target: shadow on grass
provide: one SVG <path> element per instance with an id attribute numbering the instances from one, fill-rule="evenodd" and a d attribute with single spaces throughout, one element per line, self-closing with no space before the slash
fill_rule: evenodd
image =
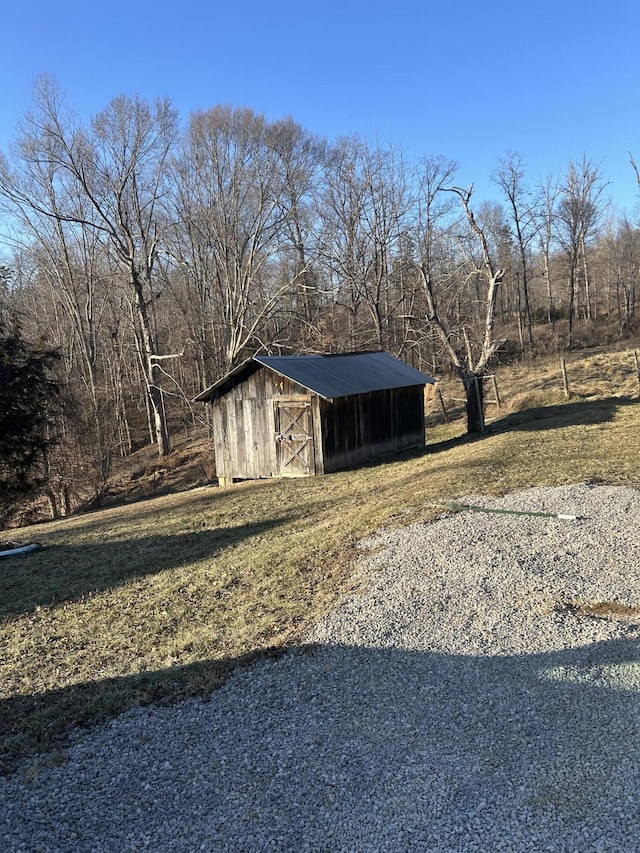
<path id="1" fill-rule="evenodd" d="M 464 432 L 460 435 L 439 441 L 431 441 L 420 447 L 411 448 L 400 451 L 381 454 L 373 458 L 322 476 L 331 477 L 343 475 L 353 472 L 377 469 L 390 465 L 411 461 L 434 455 L 478 440 L 479 437 Z"/>
<path id="2" fill-rule="evenodd" d="M 127 582 L 212 557 L 227 547 L 235 545 L 251 537 L 265 534 L 289 520 L 288 515 L 265 521 L 177 535 L 158 535 L 120 541 L 91 542 L 85 545 L 53 545 L 31 554 L 5 558 L 0 561 L 0 618 L 30 612 L 39 606 L 56 606 L 65 602 L 76 601 L 88 595 L 117 587 Z"/>
<path id="3" fill-rule="evenodd" d="M 170 509 L 176 504 L 181 510 L 191 505 L 197 510 L 203 507 L 215 512 L 220 502 L 224 500 L 228 493 L 214 485 L 195 486 L 191 489 L 167 492 L 163 494 L 150 494 L 142 495 L 133 500 L 120 499 L 104 507 L 85 508 L 56 521 L 60 524 L 71 523 L 76 530 L 82 529 L 88 533 L 102 529 L 106 523 L 110 525 L 123 521 L 127 522 L 134 513 L 137 520 L 154 519 L 166 506 Z M 38 530 L 38 524 L 30 527 L 36 537 Z M 42 524 L 50 524 L 50 520 Z"/>
<path id="4" fill-rule="evenodd" d="M 613 421 L 618 410 L 623 407 L 634 405 L 638 405 L 638 400 L 630 397 L 613 397 L 601 400 L 590 400 L 570 402 L 563 404 L 537 407 L 510 414 L 491 423 L 487 431 L 493 434 L 514 429 L 534 431 L 560 429 L 570 426 L 603 424 Z"/>
<path id="5" fill-rule="evenodd" d="M 364 849 L 370 832 L 372 806 L 381 825 L 397 826 L 399 809 L 406 838 L 442 828 L 441 814 L 461 833 L 447 849 L 462 849 L 470 824 L 478 849 L 496 849 L 497 833 L 512 831 L 511 809 L 529 817 L 519 824 L 518 849 L 586 849 L 578 839 L 606 837 L 611 850 L 631 849 L 628 836 L 639 830 L 635 807 L 620 822 L 621 788 L 610 782 L 618 777 L 634 792 L 640 780 L 639 693 L 633 675 L 640 663 L 639 640 L 622 638 L 547 653 L 477 656 L 340 645 L 304 646 L 290 653 L 306 654 L 299 666 L 279 660 L 261 666 L 255 679 L 250 671 L 225 694 L 214 694 L 198 716 L 175 713 L 162 727 L 162 742 L 152 720 L 143 716 L 111 734 L 114 744 L 125 735 L 130 745 L 119 758 L 121 775 L 136 792 L 138 811 L 154 815 L 154 800 L 174 802 L 190 849 L 224 847 L 226 825 L 237 830 L 237 821 L 248 820 L 255 837 L 278 837 L 282 849 L 323 848 L 327 830 L 349 826 L 349 847 Z M 203 695 L 224 682 L 231 671 L 266 656 L 281 657 L 282 651 L 268 651 L 231 660 L 202 663 L 5 701 L 0 704 L 4 743 L 14 746 L 5 758 L 5 771 L 29 751 L 64 747 L 71 726 L 99 722 L 146 701 L 168 703 L 189 696 Z M 92 782 L 103 777 L 100 742 L 78 782 L 74 768 L 59 767 L 58 785 L 69 785 L 84 804 L 78 813 L 50 826 L 50 844 L 64 848 L 65 833 L 74 832 L 79 846 L 91 847 L 118 837 L 119 812 L 109 788 Z M 38 786 L 24 786 L 30 816 L 48 803 Z M 134 833 L 149 832 L 152 848 L 166 825 L 137 823 Z M 172 771 L 138 758 L 146 744 Z M 204 768 L 197 799 L 186 795 L 194 786 L 193 767 Z M 291 822 L 290 799 L 305 792 L 297 802 L 296 823 Z M 97 818 L 94 826 L 82 825 L 84 807 Z M 27 832 L 30 818 L 15 812 Z M 131 849 L 144 840 L 130 837 Z M 413 792 L 410 803 L 401 791 Z M 430 849 L 425 841 L 414 849 Z M 265 748 L 255 748 L 259 736 Z"/>

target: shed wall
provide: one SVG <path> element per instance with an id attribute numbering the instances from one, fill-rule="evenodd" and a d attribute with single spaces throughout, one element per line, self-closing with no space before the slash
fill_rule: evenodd
<path id="1" fill-rule="evenodd" d="M 217 476 L 220 480 L 243 479 L 255 479 L 276 476 L 280 473 L 276 442 L 276 421 L 274 401 L 281 397 L 304 396 L 310 400 L 309 392 L 292 381 L 274 374 L 265 368 L 261 368 L 212 403 L 213 426 Z"/>
<path id="2" fill-rule="evenodd" d="M 332 403 L 320 399 L 323 467 L 325 474 L 368 461 L 381 455 L 424 446 L 425 432 L 424 407 L 424 387 L 420 385 L 368 393 L 335 399 Z"/>
<path id="3" fill-rule="evenodd" d="M 381 455 L 424 446 L 424 387 L 419 385 L 336 398 L 331 402 L 312 394 L 302 386 L 263 367 L 257 370 L 213 402 L 213 425 L 217 475 L 220 480 L 268 478 L 286 473 L 284 467 L 292 468 L 294 473 L 328 473 L 369 461 Z M 283 456 L 284 447 L 278 441 L 278 406 L 288 400 L 309 402 L 311 411 L 309 468 L 297 468 L 298 454 L 294 457 L 290 453 L 305 444 L 291 443 Z M 290 459 L 288 466 L 283 466 L 283 459 Z"/>

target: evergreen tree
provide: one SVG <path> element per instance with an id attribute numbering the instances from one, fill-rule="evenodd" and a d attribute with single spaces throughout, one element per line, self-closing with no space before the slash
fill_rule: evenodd
<path id="1" fill-rule="evenodd" d="M 0 309 L 0 519 L 9 513 L 12 505 L 22 498 L 33 493 L 46 482 L 45 463 L 47 449 L 55 440 L 57 418 L 60 412 L 60 386 L 54 375 L 54 368 L 60 357 L 57 351 L 36 346 L 23 339 L 16 318 L 10 320 Z"/>

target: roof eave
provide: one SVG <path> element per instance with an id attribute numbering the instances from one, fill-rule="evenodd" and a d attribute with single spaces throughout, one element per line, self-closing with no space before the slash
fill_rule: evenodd
<path id="1" fill-rule="evenodd" d="M 249 375 L 260 367 L 267 368 L 276 375 L 292 381 L 309 392 L 330 403 L 334 402 L 336 398 L 351 396 L 362 392 L 355 391 L 344 394 L 334 394 L 330 396 L 322 393 L 298 378 L 294 378 L 266 361 L 270 357 L 257 355 L 246 360 L 192 399 L 195 402 L 211 402 L 222 396 L 238 384 L 233 381 L 245 373 Z M 435 380 L 423 373 L 424 380 L 409 384 L 423 387 L 429 384 L 434 384 Z M 410 387 L 404 384 L 395 387 Z M 387 390 L 385 387 L 376 390 Z M 254 370 L 250 371 L 253 366 Z"/>
<path id="2" fill-rule="evenodd" d="M 243 362 L 209 387 L 193 398 L 193 402 L 209 402 L 223 394 L 216 395 L 216 390 L 223 387 L 229 382 L 249 368 L 255 359 L 248 359 Z"/>

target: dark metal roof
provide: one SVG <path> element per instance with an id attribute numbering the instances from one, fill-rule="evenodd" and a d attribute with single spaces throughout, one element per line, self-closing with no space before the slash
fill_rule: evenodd
<path id="1" fill-rule="evenodd" d="M 221 396 L 257 369 L 257 365 L 262 365 L 295 382 L 324 398 L 329 399 L 376 391 L 434 383 L 434 379 L 385 352 L 369 352 L 329 355 L 257 356 L 240 366 L 196 397 L 200 401 L 208 401 Z"/>

